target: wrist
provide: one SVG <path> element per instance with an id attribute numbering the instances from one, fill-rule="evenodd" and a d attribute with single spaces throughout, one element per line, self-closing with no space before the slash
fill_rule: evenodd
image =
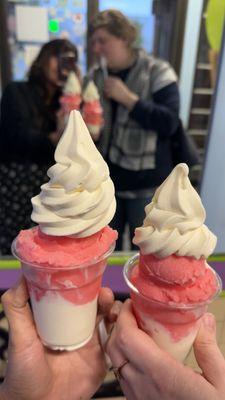
<path id="1" fill-rule="evenodd" d="M 132 110 L 139 99 L 139 96 L 136 94 L 132 92 L 130 92 L 125 105 L 129 111 L 133 111 Z"/>

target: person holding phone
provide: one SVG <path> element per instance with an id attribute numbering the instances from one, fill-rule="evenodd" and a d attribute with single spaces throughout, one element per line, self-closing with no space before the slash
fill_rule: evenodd
<path id="1" fill-rule="evenodd" d="M 82 81 L 81 72 L 77 65 L 77 56 L 75 56 L 74 52 L 70 51 L 64 51 L 58 58 L 58 77 L 59 83 L 60 85 L 64 85 L 70 72 L 75 72 L 80 82 Z"/>
<path id="2" fill-rule="evenodd" d="M 1 103 L 0 136 L 0 184 L 1 189 L 0 198 L 0 255 L 10 254 L 11 242 L 20 229 L 25 229 L 30 227 L 31 204 L 30 199 L 39 192 L 40 186 L 47 177 L 46 171 L 54 162 L 54 151 L 63 131 L 65 122 L 63 113 L 60 109 L 59 99 L 61 95 L 63 86 L 68 74 L 72 70 L 80 76 L 78 65 L 78 52 L 76 46 L 66 39 L 55 39 L 43 45 L 37 57 L 28 71 L 28 80 L 21 82 L 11 82 L 4 90 Z"/>

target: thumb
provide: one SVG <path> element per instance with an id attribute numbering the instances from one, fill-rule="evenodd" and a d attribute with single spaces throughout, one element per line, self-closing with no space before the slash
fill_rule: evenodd
<path id="1" fill-rule="evenodd" d="M 33 318 L 30 307 L 28 303 L 28 299 L 29 297 L 24 277 L 21 277 L 14 287 L 13 287 L 3 294 L 1 298 L 5 314 L 7 318 L 9 325 L 9 335 L 10 345 L 16 347 L 17 350 L 21 349 L 21 346 L 26 347 L 34 341 L 37 337 L 37 335 Z"/>
<path id="2" fill-rule="evenodd" d="M 201 320 L 201 325 L 196 339 L 194 345 L 194 350 L 196 358 L 198 364 L 202 370 L 204 376 L 212 385 L 216 387 L 221 386 L 221 382 L 225 381 L 224 380 L 225 372 L 225 361 L 223 356 L 218 347 L 216 339 L 216 324 L 214 316 L 210 313 L 206 313 Z"/>
<path id="3" fill-rule="evenodd" d="M 114 301 L 114 297 L 113 293 L 110 288 L 105 287 L 100 289 L 98 300 L 98 309 L 97 314 L 96 325 L 98 325 L 100 321 L 104 318 L 107 318 L 107 316 L 109 313 Z"/>

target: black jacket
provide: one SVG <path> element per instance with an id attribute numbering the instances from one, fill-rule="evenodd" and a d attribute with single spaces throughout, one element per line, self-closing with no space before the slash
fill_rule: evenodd
<path id="1" fill-rule="evenodd" d="M 93 78 L 99 90 L 101 100 L 103 107 L 105 124 L 97 144 L 100 151 L 109 164 L 110 174 L 115 186 L 116 192 L 130 192 L 129 194 L 123 193 L 123 196 L 130 195 L 135 191 L 137 196 L 139 191 L 141 197 L 144 190 L 154 188 L 160 184 L 172 170 L 172 159 L 170 138 L 177 128 L 179 121 L 179 94 L 176 74 L 168 63 L 147 54 L 140 48 L 137 52 L 137 57 L 133 65 L 125 70 L 115 72 L 109 70 L 109 74 L 124 81 L 130 90 L 138 95 L 139 99 L 131 112 L 117 102 L 105 98 L 104 87 L 104 79 L 101 69 L 94 70 Z"/>
<path id="2" fill-rule="evenodd" d="M 47 136 L 56 129 L 56 120 L 55 113 L 59 106 L 57 96 L 51 106 L 47 107 L 43 104 L 43 98 L 38 87 L 27 82 L 12 82 L 6 88 L 3 94 L 1 104 L 0 137 L 0 162 L 8 163 L 13 161 L 20 162 L 24 164 L 29 163 L 33 163 L 51 165 L 54 161 L 54 155 L 55 147 Z"/>
<path id="3" fill-rule="evenodd" d="M 144 128 L 157 130 L 158 136 L 158 144 L 156 156 L 157 168 L 137 171 L 131 171 L 120 167 L 107 160 L 109 165 L 111 178 L 112 178 L 117 191 L 125 191 L 143 189 L 160 185 L 170 172 L 173 166 L 171 159 L 171 165 L 168 160 L 171 156 L 171 141 L 172 133 L 178 131 L 179 121 L 179 95 L 177 83 L 173 83 L 157 91 L 153 96 L 152 100 L 148 102 L 139 100 L 130 114 L 131 117 L 141 124 Z"/>

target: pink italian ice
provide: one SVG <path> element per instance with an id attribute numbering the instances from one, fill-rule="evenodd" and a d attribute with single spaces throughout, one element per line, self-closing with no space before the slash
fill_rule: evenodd
<path id="1" fill-rule="evenodd" d="M 91 339 L 95 326 L 98 294 L 101 286 L 102 275 L 106 266 L 107 258 L 113 251 L 118 233 L 108 226 L 114 215 L 116 207 L 114 187 L 109 175 L 108 167 L 94 144 L 79 112 L 74 110 L 70 115 L 69 121 L 65 131 L 58 144 L 55 154 L 56 163 L 48 170 L 49 182 L 41 186 L 41 193 L 32 199 L 33 210 L 31 219 L 39 225 L 29 230 L 22 230 L 12 245 L 13 254 L 22 262 L 22 268 L 28 284 L 36 326 L 43 343 L 54 350 L 73 350 L 82 346 Z"/>
<path id="2" fill-rule="evenodd" d="M 36 264 L 46 265 L 47 268 L 69 268 L 84 263 L 90 263 L 93 259 L 93 253 L 97 259 L 102 255 L 106 253 L 109 248 L 114 242 L 117 237 L 117 232 L 107 226 L 96 233 L 90 236 L 83 238 L 75 238 L 64 236 L 52 236 L 44 234 L 39 227 L 35 227 L 32 229 L 26 230 L 22 230 L 18 236 L 17 241 L 17 249 L 18 253 L 23 255 L 23 259 L 28 262 Z"/>
<path id="3" fill-rule="evenodd" d="M 206 262 L 206 258 L 213 252 L 216 244 L 216 236 L 204 225 L 205 211 L 199 196 L 192 186 L 188 178 L 188 168 L 186 164 L 179 164 L 157 190 L 150 204 L 145 208 L 146 216 L 142 227 L 136 229 L 133 242 L 140 247 L 140 255 L 136 260 L 130 272 L 128 282 L 132 287 L 131 294 L 135 314 L 140 327 L 151 335 L 156 342 L 178 359 L 183 361 L 188 353 L 197 333 L 200 316 L 206 311 L 207 306 L 218 293 L 220 289 L 220 281 L 217 275 Z"/>
<path id="4" fill-rule="evenodd" d="M 62 285 L 61 296 L 66 299 L 75 304 L 85 304 L 94 300 L 101 284 L 102 274 L 98 273 L 105 269 L 105 256 L 114 243 L 117 237 L 117 233 L 108 226 L 100 231 L 92 235 L 85 238 L 77 238 L 50 236 L 43 233 L 38 227 L 28 230 L 22 230 L 17 238 L 16 249 L 17 253 L 21 255 L 25 263 L 41 266 L 47 270 L 56 269 L 59 271 L 51 275 L 51 284 L 56 286 L 64 279 L 66 274 L 67 284 L 69 278 L 69 285 L 78 288 L 83 288 L 80 290 L 64 290 Z M 46 273 L 36 271 L 36 279 L 39 283 L 38 287 L 30 287 L 38 302 L 46 294 L 46 290 L 40 288 L 46 280 Z M 84 265 L 83 269 L 77 270 L 81 265 Z M 94 265 L 88 270 L 85 265 L 89 266 Z"/>

